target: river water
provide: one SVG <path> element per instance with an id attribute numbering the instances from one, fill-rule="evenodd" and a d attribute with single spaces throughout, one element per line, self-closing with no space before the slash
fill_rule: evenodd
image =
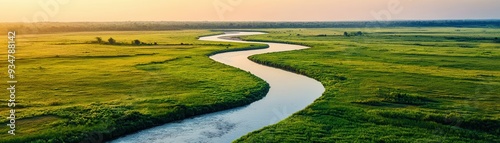
<path id="1" fill-rule="evenodd" d="M 310 104 L 316 99 L 321 96 L 325 89 L 321 83 L 311 78 L 279 69 L 269 67 L 255 63 L 247 59 L 248 56 L 259 54 L 304 49 L 309 47 L 296 45 L 260 42 L 251 42 L 227 39 L 228 37 L 248 35 L 265 34 L 257 32 L 229 32 L 221 35 L 202 37 L 198 40 L 209 41 L 230 42 L 253 43 L 259 43 L 268 44 L 270 47 L 266 49 L 232 52 L 217 54 L 209 57 L 218 62 L 238 68 L 249 72 L 266 81 L 271 87 L 268 93 L 264 98 L 246 106 L 198 116 L 140 131 L 136 133 L 128 135 L 110 142 L 113 143 L 180 143 L 184 142 L 193 143 L 224 143 L 233 141 L 248 133 L 276 123 L 286 118 L 296 112 L 303 109 Z"/>

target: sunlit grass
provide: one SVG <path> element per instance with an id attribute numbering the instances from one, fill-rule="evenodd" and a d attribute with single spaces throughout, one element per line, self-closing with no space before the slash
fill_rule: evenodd
<path id="1" fill-rule="evenodd" d="M 265 64 L 284 68 L 304 74 L 321 81 L 327 89 L 324 95 L 310 106 L 279 123 L 257 131 L 241 138 L 238 142 L 403 142 L 498 142 L 500 123 L 500 89 L 500 42 L 494 38 L 499 37 L 500 29 L 490 28 L 390 28 L 372 29 L 291 29 L 269 30 L 270 35 L 247 36 L 246 40 L 287 42 L 311 46 L 313 48 L 304 50 L 251 56 L 252 60 Z M 342 36 L 344 31 L 351 32 L 362 31 L 364 36 Z"/>
<path id="2" fill-rule="evenodd" d="M 16 105 L 17 126 L 16 137 L 6 134 L 8 128 L 0 128 L 0 142 L 29 142 L 33 141 L 50 142 L 75 142 L 84 141 L 97 133 L 107 140 L 148 127 L 191 116 L 230 108 L 247 104 L 264 96 L 268 88 L 266 83 L 250 74 L 214 61 L 209 59 L 207 55 L 218 51 L 238 49 L 252 47 L 248 44 L 220 43 L 214 42 L 198 41 L 196 37 L 217 33 L 206 30 L 184 30 L 179 31 L 141 32 L 136 31 L 126 32 L 89 32 L 27 35 L 19 34 L 17 38 L 16 69 L 17 81 Z M 100 36 L 106 41 L 110 36 L 119 42 L 130 43 L 134 38 L 146 42 L 157 42 L 159 45 L 143 46 L 95 44 L 89 42 Z M 5 124 L 9 109 L 5 106 L 0 106 L 0 123 Z M 1 74 L 3 82 L 7 80 L 5 72 Z M 7 103 L 7 98 L 1 98 L 1 103 Z M 5 56 L 7 51 L 1 50 L 0 55 Z M 4 66 L 6 61 L 1 61 Z"/>

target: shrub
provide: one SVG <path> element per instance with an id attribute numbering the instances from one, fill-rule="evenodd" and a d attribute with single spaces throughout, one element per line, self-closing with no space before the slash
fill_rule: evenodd
<path id="1" fill-rule="evenodd" d="M 383 101 L 387 102 L 403 104 L 416 105 L 421 105 L 426 103 L 427 102 L 432 101 L 424 97 L 419 96 L 411 95 L 407 93 L 403 93 L 403 92 L 399 90 L 389 89 L 377 89 L 377 96 L 383 98 Z"/>
<path id="2" fill-rule="evenodd" d="M 349 32 L 344 32 L 344 36 L 348 37 L 351 36 L 362 36 L 363 34 L 363 32 L 361 31 L 357 31 L 359 32 L 353 32 L 347 33 Z"/>
<path id="3" fill-rule="evenodd" d="M 116 40 L 110 37 L 108 40 L 109 44 L 116 44 Z"/>
<path id="4" fill-rule="evenodd" d="M 133 41 L 133 44 L 138 45 L 142 44 L 141 43 L 141 41 L 136 39 L 136 40 Z"/>
<path id="5" fill-rule="evenodd" d="M 102 43 L 102 38 L 100 37 L 96 37 L 97 44 L 98 43 Z"/>

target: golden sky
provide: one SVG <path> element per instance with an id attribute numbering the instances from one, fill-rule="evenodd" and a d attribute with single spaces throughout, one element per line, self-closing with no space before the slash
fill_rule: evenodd
<path id="1" fill-rule="evenodd" d="M 0 22 L 25 22 L 48 21 L 58 22 L 77 21 L 346 21 L 369 20 L 414 20 L 437 19 L 500 19 L 500 0 L 0 0 Z"/>

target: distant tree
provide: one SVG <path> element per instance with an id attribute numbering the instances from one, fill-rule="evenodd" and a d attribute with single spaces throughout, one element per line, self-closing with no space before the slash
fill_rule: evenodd
<path id="1" fill-rule="evenodd" d="M 154 45 L 157 45 L 157 42 L 154 42 Z"/>
<path id="2" fill-rule="evenodd" d="M 98 43 L 102 43 L 102 38 L 100 37 L 96 37 L 96 39 Z"/>
<path id="3" fill-rule="evenodd" d="M 116 40 L 110 37 L 108 40 L 109 44 L 116 44 Z"/>
<path id="4" fill-rule="evenodd" d="M 496 38 L 495 36 L 495 40 L 498 40 L 497 36 Z"/>
<path id="5" fill-rule="evenodd" d="M 344 32 L 344 36 L 346 36 L 346 37 L 350 35 L 346 32 Z"/>
<path id="6" fill-rule="evenodd" d="M 134 41 L 135 46 L 136 45 L 140 45 L 141 43 L 141 41 L 137 39 L 135 40 Z"/>
<path id="7" fill-rule="evenodd" d="M 362 36 L 364 34 L 360 31 L 359 31 L 355 34 L 358 36 Z"/>

